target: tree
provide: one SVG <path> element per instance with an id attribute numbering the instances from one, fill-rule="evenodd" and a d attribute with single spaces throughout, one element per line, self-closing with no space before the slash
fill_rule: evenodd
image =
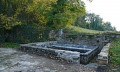
<path id="1" fill-rule="evenodd" d="M 110 22 L 106 22 L 102 25 L 104 25 L 104 30 L 111 31 L 116 31 L 116 28 L 111 26 L 111 23 Z"/>
<path id="2" fill-rule="evenodd" d="M 2 12 L 2 4 L 1 0 L 0 1 L 0 15 Z"/>
<path id="3" fill-rule="evenodd" d="M 76 20 L 74 24 L 74 26 L 83 27 L 81 28 L 86 28 L 86 26 L 85 15 L 79 14 L 79 15 Z"/>
<path id="4" fill-rule="evenodd" d="M 77 18 L 74 24 L 76 26 L 77 26 L 81 27 L 95 30 L 106 31 L 106 30 L 111 31 L 115 31 L 116 30 L 115 27 L 112 27 L 110 22 L 103 22 L 103 20 L 100 16 L 93 13 L 85 13 L 87 14 L 83 15 L 80 14 Z"/>
<path id="5" fill-rule="evenodd" d="M 0 28 L 10 29 L 15 26 L 20 25 L 21 25 L 21 22 L 18 17 L 17 17 L 20 12 L 22 9 L 23 8 L 27 6 L 27 4 L 31 1 L 27 0 L 0 0 L 1 2 L 0 3 L 1 7 L 0 5 L 1 9 L 0 18 Z"/>
<path id="6" fill-rule="evenodd" d="M 103 21 L 102 18 L 99 17 L 99 15 L 95 15 L 94 13 L 88 13 L 84 16 L 86 16 L 86 20 L 89 24 L 90 22 L 90 29 L 98 30 L 102 30 L 101 27 Z"/>
<path id="7" fill-rule="evenodd" d="M 70 25 L 74 23 L 76 19 L 79 14 L 80 13 L 84 14 L 85 13 L 85 9 L 84 4 L 82 1 L 76 0 L 57 0 L 56 4 L 53 5 L 53 9 L 52 9 L 48 18 L 48 21 L 47 25 L 50 26 L 54 27 L 55 28 L 62 28 L 66 26 L 66 25 Z"/>

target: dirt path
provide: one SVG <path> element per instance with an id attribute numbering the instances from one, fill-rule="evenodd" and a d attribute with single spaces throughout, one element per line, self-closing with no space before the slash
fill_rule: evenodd
<path id="1" fill-rule="evenodd" d="M 51 59 L 46 57 L 40 56 L 33 54 L 29 54 L 24 52 L 18 51 L 14 49 L 8 48 L 0 48 L 0 72 L 96 72 L 94 68 L 88 67 L 87 67 L 84 65 L 79 64 L 75 64 L 64 62 L 65 61 L 60 62 L 57 60 Z"/>

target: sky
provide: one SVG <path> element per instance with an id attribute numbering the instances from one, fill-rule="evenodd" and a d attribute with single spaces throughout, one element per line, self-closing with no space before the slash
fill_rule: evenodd
<path id="1" fill-rule="evenodd" d="M 115 27 L 116 27 L 117 30 L 120 31 L 120 0 L 94 0 L 91 2 L 90 2 L 86 0 L 81 0 L 85 2 L 86 6 L 86 8 L 87 12 L 92 13 L 96 13 L 94 14 L 101 15 L 99 16 L 104 19 L 102 20 L 105 22 L 109 21 L 107 22 L 111 22 L 111 25 Z"/>

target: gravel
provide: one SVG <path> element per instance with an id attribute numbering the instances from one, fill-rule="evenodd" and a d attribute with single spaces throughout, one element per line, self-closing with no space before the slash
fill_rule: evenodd
<path id="1" fill-rule="evenodd" d="M 34 54 L 26 53 L 27 52 L 22 52 L 12 48 L 0 48 L 0 72 L 96 72 L 96 68 L 95 67 L 90 65 L 88 66 L 80 64 L 76 64 L 65 62 L 67 61 L 62 61 L 54 59 L 52 59 L 48 57 L 38 55 Z"/>

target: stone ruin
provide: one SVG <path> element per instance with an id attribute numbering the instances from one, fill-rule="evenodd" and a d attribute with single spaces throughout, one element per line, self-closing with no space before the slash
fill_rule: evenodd
<path id="1" fill-rule="evenodd" d="M 95 56 L 99 54 L 104 45 L 105 45 L 110 41 L 109 38 L 106 37 L 102 35 L 89 35 L 91 34 L 87 35 L 81 34 L 81 35 L 65 34 L 64 35 L 61 29 L 59 32 L 59 37 L 57 37 L 57 41 L 42 42 L 30 43 L 26 44 L 22 44 L 20 50 L 34 52 L 42 54 L 46 54 L 54 57 L 58 57 L 66 60 L 71 61 L 75 63 L 79 63 L 86 64 L 90 62 L 93 58 Z"/>
<path id="2" fill-rule="evenodd" d="M 110 47 L 110 43 L 107 44 L 103 47 L 101 51 L 98 55 L 98 63 L 103 64 L 108 64 L 109 52 Z"/>
<path id="3" fill-rule="evenodd" d="M 55 41 L 56 42 L 52 41 L 50 42 L 45 42 L 33 43 L 25 44 L 21 45 L 21 50 L 28 51 L 30 51 L 43 54 L 47 54 L 53 56 L 62 58 L 76 63 L 82 63 L 86 64 L 87 63 L 91 60 L 94 55 L 95 57 L 95 55 L 98 51 L 99 50 L 98 46 L 94 46 L 82 45 L 68 44 L 60 44 Z"/>

